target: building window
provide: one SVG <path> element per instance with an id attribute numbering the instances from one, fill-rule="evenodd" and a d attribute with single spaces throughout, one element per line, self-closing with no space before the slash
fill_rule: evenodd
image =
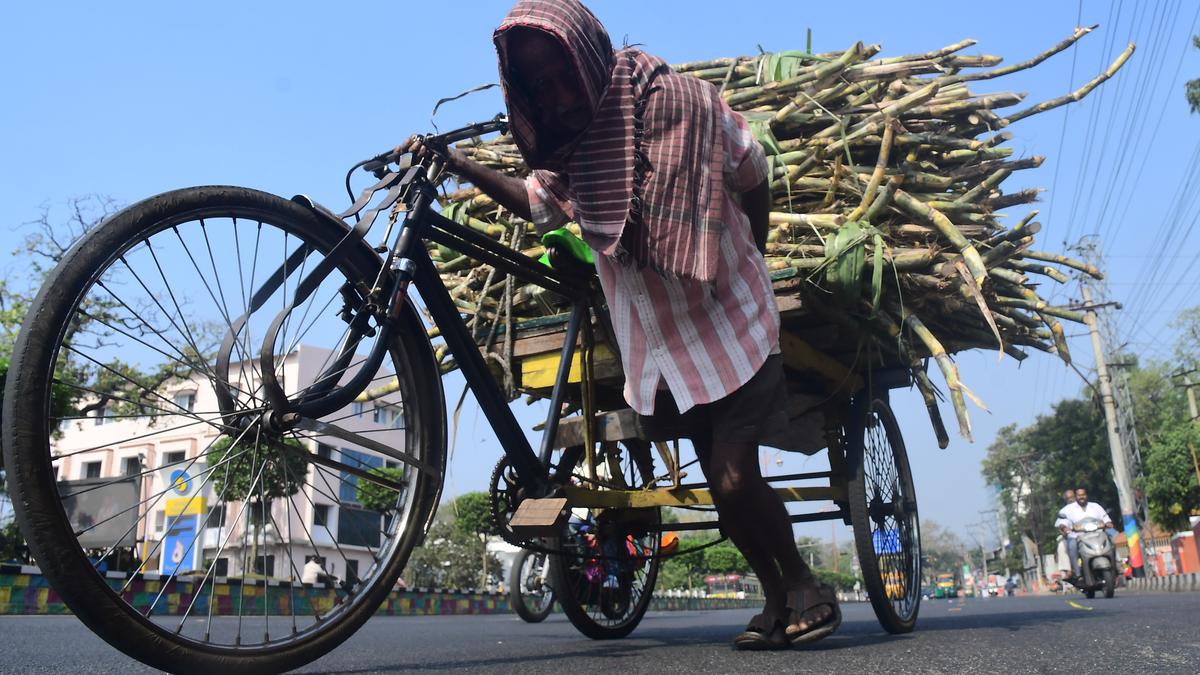
<path id="1" fill-rule="evenodd" d="M 259 502 L 255 501 L 250 503 L 249 507 L 250 517 L 253 525 L 259 528 L 264 528 L 272 523 L 272 507 L 271 502 Z"/>
<path id="2" fill-rule="evenodd" d="M 226 526 L 226 509 L 224 504 L 217 506 L 213 506 L 209 508 L 205 527 L 212 529 L 220 528 Z"/>
<path id="3" fill-rule="evenodd" d="M 165 521 L 165 511 L 156 511 L 155 522 L 155 530 L 160 532 L 164 529 Z"/>
<path id="4" fill-rule="evenodd" d="M 348 466 L 368 471 L 383 466 L 382 458 L 360 452 L 342 448 L 341 453 L 342 462 Z M 359 478 L 355 475 L 344 471 L 340 473 L 339 500 L 353 504 L 358 503 L 356 486 Z"/>
<path id="5" fill-rule="evenodd" d="M 192 391 L 182 391 L 184 392 L 179 392 L 174 395 L 174 401 L 175 405 L 182 410 L 189 412 L 194 411 L 196 396 L 196 392 Z"/>
<path id="6" fill-rule="evenodd" d="M 261 555 L 254 560 L 254 573 L 259 575 L 270 576 L 274 576 L 275 560 L 275 555 Z"/>
<path id="7" fill-rule="evenodd" d="M 163 453 L 162 458 L 162 466 L 171 466 L 182 463 L 186 460 L 186 451 L 172 451 Z"/>
<path id="8" fill-rule="evenodd" d="M 328 526 L 329 518 L 329 512 L 330 506 L 325 504 L 315 504 L 314 508 L 313 525 L 316 527 L 324 527 Z"/>
<path id="9" fill-rule="evenodd" d="M 317 453 L 318 457 L 326 459 L 331 459 L 333 450 L 333 447 L 326 444 L 318 444 Z"/>
<path id="10" fill-rule="evenodd" d="M 373 420 L 376 424 L 385 425 L 390 424 L 389 407 L 377 405 L 374 409 L 373 414 Z"/>
<path id="11" fill-rule="evenodd" d="M 341 506 L 338 511 L 338 524 L 337 541 L 341 544 L 354 546 L 379 547 L 381 517 L 378 512 Z"/>
<path id="12" fill-rule="evenodd" d="M 346 581 L 351 584 L 357 583 L 359 581 L 358 570 L 359 561 L 355 560 L 347 560 L 347 570 L 346 574 L 347 578 Z"/>
<path id="13" fill-rule="evenodd" d="M 94 410 L 94 426 L 100 426 L 112 422 L 112 413 L 107 406 L 103 406 Z"/>
<path id="14" fill-rule="evenodd" d="M 358 401 L 353 401 L 351 404 L 351 411 L 354 416 L 358 417 L 362 417 L 365 412 L 365 406 L 364 402 Z"/>
<path id="15" fill-rule="evenodd" d="M 213 568 L 213 575 L 217 577 L 228 577 L 228 558 L 221 557 L 214 561 L 206 561 L 204 566 L 206 570 L 211 565 Z"/>
<path id="16" fill-rule="evenodd" d="M 98 461 L 93 462 L 87 462 L 83 464 L 83 478 L 99 478 L 101 475 L 102 462 Z"/>
<path id="17" fill-rule="evenodd" d="M 122 475 L 127 476 L 135 476 L 141 473 L 141 463 L 139 458 L 135 456 L 136 457 L 127 457 L 122 459 Z"/>

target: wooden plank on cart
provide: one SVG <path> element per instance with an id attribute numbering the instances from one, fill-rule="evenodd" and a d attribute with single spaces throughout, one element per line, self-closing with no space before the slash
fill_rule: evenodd
<path id="1" fill-rule="evenodd" d="M 638 420 L 638 415 L 630 408 L 601 414 L 595 417 L 594 440 L 601 442 L 642 438 L 642 430 Z M 584 444 L 584 416 L 574 416 L 560 420 L 554 445 L 555 448 L 569 447 Z"/>

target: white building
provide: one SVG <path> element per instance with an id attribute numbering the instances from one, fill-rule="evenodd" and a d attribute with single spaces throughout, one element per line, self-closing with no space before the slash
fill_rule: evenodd
<path id="1" fill-rule="evenodd" d="M 361 508 L 355 495 L 356 475 L 309 463 L 303 488 L 289 499 L 272 499 L 269 517 L 260 516 L 264 527 L 251 527 L 252 509 L 241 502 L 221 502 L 212 491 L 212 471 L 206 471 L 205 454 L 219 434 L 209 420 L 219 419 L 216 394 L 206 378 L 199 373 L 188 380 L 171 383 L 161 392 L 161 406 L 181 410 L 179 415 L 119 418 L 102 408 L 87 419 L 66 420 L 53 447 L 58 480 L 132 478 L 140 495 L 136 525 L 129 525 L 142 571 L 159 571 L 165 554 L 171 475 L 180 470 L 187 471 L 203 497 L 183 504 L 202 518 L 201 551 L 188 554 L 205 571 L 214 563 L 216 576 L 238 576 L 251 572 L 282 579 L 298 577 L 307 560 L 315 555 L 325 559 L 325 572 L 339 578 L 353 578 L 371 564 L 370 548 L 380 546 L 381 514 Z M 395 447 L 404 447 L 403 408 L 398 393 L 372 401 L 356 402 L 324 419 L 352 432 L 370 432 L 370 438 Z M 314 454 L 366 469 L 400 464 L 390 458 L 335 438 L 317 436 L 304 441 Z M 312 383 L 330 355 L 330 351 L 301 345 L 283 360 L 281 383 L 289 394 Z M 256 531 L 259 569 L 247 570 Z M 230 380 L 242 379 L 239 363 L 231 366 Z M 246 390 L 256 390 L 257 382 L 249 376 Z"/>

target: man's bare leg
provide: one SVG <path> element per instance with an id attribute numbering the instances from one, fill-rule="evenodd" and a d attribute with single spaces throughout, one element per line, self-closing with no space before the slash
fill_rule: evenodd
<path id="1" fill-rule="evenodd" d="M 695 443 L 701 466 L 710 485 L 722 524 L 722 530 L 739 549 L 759 579 L 765 596 L 764 613 L 789 623 L 786 592 L 815 586 L 817 582 L 795 546 L 790 519 L 783 501 L 762 476 L 758 464 L 758 446 L 754 443 L 741 443 L 715 440 L 708 444 L 700 442 Z M 827 620 L 833 612 L 828 606 L 822 605 L 804 614 L 795 625 L 800 633 Z"/>

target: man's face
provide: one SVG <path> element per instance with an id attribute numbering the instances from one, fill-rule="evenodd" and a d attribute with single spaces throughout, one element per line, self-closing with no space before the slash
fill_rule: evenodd
<path id="1" fill-rule="evenodd" d="M 541 125 L 555 143 L 560 144 L 577 136 L 586 129 L 592 118 L 592 111 L 578 73 L 562 46 L 555 38 L 539 31 L 527 30 L 513 35 L 510 45 L 510 65 L 515 83 L 533 105 Z"/>
<path id="2" fill-rule="evenodd" d="M 1075 501 L 1075 490 L 1066 490 L 1063 494 L 1064 503 L 1068 504 Z"/>
<path id="3" fill-rule="evenodd" d="M 1082 488 L 1077 488 L 1075 491 L 1075 499 L 1078 504 L 1082 507 L 1086 505 L 1088 501 L 1088 497 L 1087 490 Z"/>

